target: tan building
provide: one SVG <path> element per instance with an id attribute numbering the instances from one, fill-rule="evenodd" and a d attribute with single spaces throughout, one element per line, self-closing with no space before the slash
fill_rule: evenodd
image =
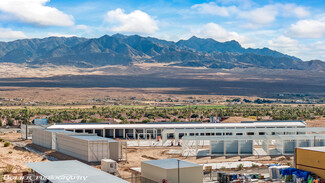
<path id="1" fill-rule="evenodd" d="M 193 163 L 176 159 L 163 159 L 161 160 L 142 161 L 141 164 L 141 175 L 146 181 L 151 180 L 149 181 L 154 181 L 158 183 L 198 183 L 203 182 L 203 167 L 204 166 Z"/>
<path id="2" fill-rule="evenodd" d="M 295 151 L 295 162 L 296 168 L 307 171 L 309 171 L 321 177 L 321 178 L 325 178 L 325 147 L 306 147 L 304 148 L 296 148 Z"/>

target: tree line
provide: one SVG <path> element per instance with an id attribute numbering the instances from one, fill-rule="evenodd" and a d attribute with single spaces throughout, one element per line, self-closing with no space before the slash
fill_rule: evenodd
<path id="1" fill-rule="evenodd" d="M 155 107 L 143 106 L 137 107 L 133 106 L 112 106 L 85 108 L 54 109 L 40 108 L 8 109 L 0 109 L 0 125 L 5 124 L 10 126 L 14 124 L 31 124 L 33 119 L 38 118 L 47 118 L 49 123 L 59 123 L 73 121 L 84 123 L 93 122 L 101 122 L 106 121 L 109 119 L 117 119 L 124 123 L 128 123 L 136 121 L 145 122 L 153 122 L 157 119 L 163 119 L 166 121 L 201 121 L 208 120 L 209 117 L 213 116 L 222 118 L 235 116 L 242 117 L 255 117 L 259 120 L 266 116 L 274 120 L 304 120 L 313 119 L 319 117 L 325 117 L 325 106 L 307 105 L 299 105 L 295 106 L 291 105 L 284 105 L 266 104 L 262 105 L 246 104 L 241 104 L 239 105 L 211 106 L 188 106 L 166 107 Z"/>

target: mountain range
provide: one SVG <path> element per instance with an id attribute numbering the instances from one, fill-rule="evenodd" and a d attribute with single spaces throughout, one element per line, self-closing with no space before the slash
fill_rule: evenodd
<path id="1" fill-rule="evenodd" d="M 156 63 L 167 63 L 173 66 L 195 67 L 218 68 L 230 69 L 235 68 L 247 68 L 252 67 L 268 69 L 291 69 L 302 70 L 325 71 L 325 62 L 319 60 L 305 61 L 293 56 L 288 55 L 266 48 L 260 49 L 244 48 L 236 41 L 219 42 L 213 39 L 203 39 L 194 36 L 187 40 L 181 40 L 177 42 L 163 40 L 151 37 L 144 37 L 136 35 L 127 36 L 120 34 L 115 34 L 111 36 L 105 35 L 99 38 L 94 38 L 90 39 L 77 37 L 51 37 L 40 39 L 25 39 L 8 42 L 0 42 L 0 62 L 19 63 L 24 63 L 30 65 L 41 65 L 46 64 L 76 66 L 79 67 L 96 67 L 110 65 L 130 65 L 141 62 Z"/>

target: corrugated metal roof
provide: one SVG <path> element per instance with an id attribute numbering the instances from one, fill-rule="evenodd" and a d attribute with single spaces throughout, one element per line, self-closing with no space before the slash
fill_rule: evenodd
<path id="1" fill-rule="evenodd" d="M 178 159 L 160 159 L 162 160 L 157 160 L 143 161 L 143 163 L 149 164 L 155 166 L 165 169 L 173 169 L 178 168 Z M 179 163 L 179 167 L 181 168 L 192 167 L 203 166 L 201 165 L 185 161 L 180 160 Z"/>
<path id="2" fill-rule="evenodd" d="M 48 129 L 44 130 L 47 131 L 55 133 L 63 133 L 74 134 L 74 132 L 63 130 L 65 129 Z"/>
<path id="3" fill-rule="evenodd" d="M 89 141 L 96 141 L 100 140 L 112 142 L 117 142 L 117 141 L 113 139 L 107 138 L 102 137 L 93 135 L 71 135 L 69 136 L 73 137 Z"/>
<path id="4" fill-rule="evenodd" d="M 248 128 L 269 127 L 284 127 L 288 126 L 301 127 L 305 127 L 306 125 L 304 122 L 300 121 L 292 121 L 285 123 L 287 122 L 280 121 L 282 122 L 270 122 L 258 123 L 260 122 L 252 123 L 213 123 L 191 124 L 80 124 L 82 123 L 74 124 L 68 124 L 70 125 L 64 124 L 58 124 L 48 127 L 48 129 L 135 129 L 151 128 L 162 129 L 185 128 L 237 128 L 244 127 Z"/>
<path id="5" fill-rule="evenodd" d="M 67 161 L 57 161 L 43 162 L 25 163 L 28 167 L 34 170 L 43 176 L 48 178 L 51 182 L 56 183 L 76 182 L 81 183 L 105 183 L 109 182 L 120 183 L 128 183 L 124 180 L 95 168 L 80 162 L 76 160 L 69 160 Z M 79 178 L 78 180 L 74 179 L 70 178 Z"/>
<path id="6" fill-rule="evenodd" d="M 183 141 L 188 140 L 209 140 L 213 141 L 226 140 L 231 140 L 229 141 L 236 140 L 269 140 L 273 139 L 290 140 L 300 140 L 304 139 L 307 140 L 311 140 L 315 139 L 316 140 L 321 139 L 325 139 L 325 135 L 323 134 L 302 134 L 298 135 L 252 135 L 248 136 L 246 135 L 242 136 L 242 135 L 217 136 L 183 136 L 182 139 Z"/>

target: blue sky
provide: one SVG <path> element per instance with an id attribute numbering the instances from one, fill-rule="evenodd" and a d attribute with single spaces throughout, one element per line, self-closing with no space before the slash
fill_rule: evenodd
<path id="1" fill-rule="evenodd" d="M 116 33 L 129 34 L 136 34 L 155 37 L 175 41 L 182 39 L 187 39 L 194 35 L 203 38 L 212 38 L 218 41 L 236 40 L 246 47 L 261 48 L 266 47 L 307 60 L 316 59 L 325 60 L 325 5 L 325 1 L 321 0 L 281 0 L 215 0 L 211 1 L 185 0 L 100 0 L 0 0 L 0 40 L 7 41 L 25 38 L 41 38 L 51 36 L 78 36 L 92 38 L 101 36 L 105 34 L 111 35 Z"/>

